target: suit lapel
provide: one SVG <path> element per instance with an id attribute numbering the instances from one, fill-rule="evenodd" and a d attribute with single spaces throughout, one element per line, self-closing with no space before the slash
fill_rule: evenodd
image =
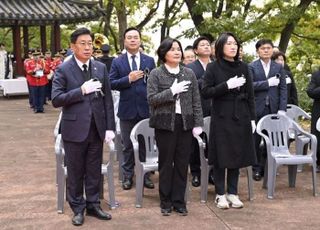
<path id="1" fill-rule="evenodd" d="M 146 56 L 144 54 L 140 53 L 140 66 L 139 70 L 144 70 L 146 67 Z"/>
<path id="2" fill-rule="evenodd" d="M 84 82 L 84 80 L 82 72 L 80 68 L 77 64 L 75 59 L 74 56 L 73 56 L 71 60 L 69 60 L 70 65 L 70 69 L 72 73 L 72 76 L 81 86 Z"/>
<path id="3" fill-rule="evenodd" d="M 257 67 L 258 70 L 264 78 L 265 79 L 268 77 L 266 75 L 263 67 L 260 58 L 259 61 L 258 59 L 256 63 Z"/>
<path id="4" fill-rule="evenodd" d="M 274 62 L 272 61 L 271 61 L 269 74 L 268 77 L 269 78 L 276 75 L 276 66 Z"/>

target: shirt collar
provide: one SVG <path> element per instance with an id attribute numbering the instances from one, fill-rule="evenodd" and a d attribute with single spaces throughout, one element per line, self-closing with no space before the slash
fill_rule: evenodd
<path id="1" fill-rule="evenodd" d="M 173 68 L 169 66 L 166 64 L 164 64 L 169 73 L 176 74 L 178 74 L 180 72 L 180 68 L 178 64 L 178 66 Z"/>
<path id="2" fill-rule="evenodd" d="M 77 64 L 82 71 L 84 70 L 83 67 L 83 66 L 85 63 L 88 67 L 89 68 L 90 63 L 90 59 L 86 60 L 88 61 L 84 63 L 82 62 L 78 59 L 77 59 L 75 55 L 74 54 L 74 57 L 76 61 Z"/>

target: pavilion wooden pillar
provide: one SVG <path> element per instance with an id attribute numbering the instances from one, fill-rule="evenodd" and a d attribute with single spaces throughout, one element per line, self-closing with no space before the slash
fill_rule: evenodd
<path id="1" fill-rule="evenodd" d="M 46 36 L 46 27 L 45 25 L 41 25 L 40 27 L 40 31 L 41 45 L 41 50 L 43 54 L 47 51 L 47 47 Z"/>
<path id="2" fill-rule="evenodd" d="M 15 24 L 12 28 L 13 34 L 12 32 L 13 38 L 13 49 L 14 55 L 16 62 L 15 74 L 18 75 L 24 75 L 24 68 L 22 59 L 21 54 L 21 37 L 20 26 L 16 25 Z"/>
<path id="3" fill-rule="evenodd" d="M 51 33 L 51 50 L 53 54 L 54 54 L 60 50 L 61 50 L 61 42 L 60 44 L 61 34 L 60 25 L 56 20 L 52 26 Z"/>
<path id="4" fill-rule="evenodd" d="M 24 58 L 27 58 L 29 49 L 29 39 L 28 26 L 23 26 L 23 44 Z"/>

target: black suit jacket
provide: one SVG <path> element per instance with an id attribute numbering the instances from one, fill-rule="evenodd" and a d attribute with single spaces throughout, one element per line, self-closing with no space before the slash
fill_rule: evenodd
<path id="1" fill-rule="evenodd" d="M 92 119 L 94 119 L 101 140 L 104 140 L 106 130 L 115 130 L 115 125 L 113 104 L 109 79 L 107 69 L 105 65 L 97 61 L 91 59 L 90 64 L 91 78 L 97 78 L 102 84 L 102 89 L 104 96 L 100 93 L 93 93 L 86 95 L 82 95 L 81 86 L 84 82 L 83 74 L 74 57 L 58 66 L 53 79 L 52 88 L 52 103 L 54 107 L 62 107 L 61 132 L 63 140 L 75 142 L 83 142 L 88 135 Z"/>
<path id="2" fill-rule="evenodd" d="M 195 61 L 187 65 L 186 67 L 192 69 L 195 74 L 198 81 L 199 86 L 199 90 L 201 90 L 203 81 L 203 78 L 205 71 L 200 61 L 198 60 Z M 211 100 L 209 99 L 204 99 L 201 95 L 201 103 L 204 117 L 209 116 L 210 116 L 211 104 Z"/>

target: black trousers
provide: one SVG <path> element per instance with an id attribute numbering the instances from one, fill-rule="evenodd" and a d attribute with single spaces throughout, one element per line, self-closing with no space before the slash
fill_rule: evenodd
<path id="1" fill-rule="evenodd" d="M 254 133 L 255 143 L 255 147 L 257 159 L 257 164 L 255 165 L 253 165 L 253 171 L 261 173 L 263 176 L 264 172 L 264 169 L 266 161 L 266 147 L 264 143 L 262 146 L 260 145 L 262 138 L 257 132 Z M 260 116 L 257 117 L 257 119 L 256 123 L 258 123 L 260 119 L 266 115 L 271 114 L 271 111 L 269 106 L 265 106 L 265 108 L 263 112 Z"/>
<path id="2" fill-rule="evenodd" d="M 123 174 L 125 178 L 132 178 L 134 174 L 134 167 L 135 163 L 134 158 L 134 152 L 132 143 L 130 137 L 131 132 L 133 128 L 139 121 L 144 120 L 141 118 L 136 118 L 138 119 L 128 120 L 120 120 L 120 125 L 121 135 L 123 147 L 123 161 L 122 166 Z M 145 160 L 146 151 L 145 148 L 145 144 L 142 136 L 138 136 L 139 150 L 139 155 L 140 161 L 144 162 Z"/>
<path id="3" fill-rule="evenodd" d="M 214 167 L 213 172 L 214 170 L 215 187 L 215 191 L 217 195 L 224 195 L 225 193 L 225 174 L 227 170 L 227 193 L 237 195 L 238 193 L 238 186 L 239 174 L 239 170 L 238 168 L 234 169 L 230 169 L 220 168 Z"/>
<path id="4" fill-rule="evenodd" d="M 74 213 L 83 213 L 85 208 L 91 208 L 94 206 L 99 206 L 100 202 L 99 198 L 101 175 L 101 168 L 102 160 L 103 142 L 98 133 L 95 123 L 92 118 L 90 130 L 87 138 L 82 142 L 74 142 L 64 141 L 65 154 L 65 160 L 67 167 L 67 172 L 68 176 L 67 181 L 67 198 L 70 206 Z M 83 192 L 85 188 L 85 195 L 86 199 L 84 199 Z"/>
<path id="5" fill-rule="evenodd" d="M 186 206 L 184 198 L 186 188 L 188 167 L 189 159 L 191 151 L 192 134 L 191 130 L 184 131 L 183 128 L 182 116 L 177 114 L 175 118 L 175 124 L 174 131 L 155 129 L 155 136 L 157 145 L 159 152 L 159 184 L 160 204 L 161 208 L 170 208 L 173 206 L 177 208 L 185 208 Z"/>

